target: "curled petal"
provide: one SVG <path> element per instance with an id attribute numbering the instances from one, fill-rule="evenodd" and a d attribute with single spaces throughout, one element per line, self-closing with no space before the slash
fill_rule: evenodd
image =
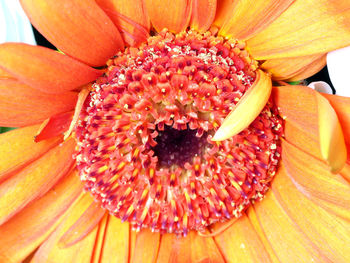
<path id="1" fill-rule="evenodd" d="M 334 110 L 330 105 L 328 101 L 323 97 L 317 93 L 317 100 L 319 119 L 318 121 L 321 153 L 323 157 L 329 164 L 332 172 L 339 172 L 343 167 L 346 161 L 347 157 L 347 150 L 345 144 L 343 133 L 337 116 Z"/>
<path id="2" fill-rule="evenodd" d="M 334 109 L 335 110 L 341 124 L 344 136 L 348 151 L 348 159 L 350 162 L 350 109 L 350 98 L 346 97 L 343 97 L 334 95 L 322 94 L 325 98 L 326 97 L 331 104 Z"/>
<path id="3" fill-rule="evenodd" d="M 256 79 L 250 89 L 245 93 L 241 99 L 234 108 L 225 119 L 221 126 L 216 132 L 212 140 L 217 141 L 221 141 L 231 137 L 237 134 L 250 125 L 260 113 L 266 104 L 270 96 L 272 88 L 272 83 L 270 77 L 264 73 L 260 69 L 257 73 Z"/>
<path id="4" fill-rule="evenodd" d="M 101 10 L 94 0 L 86 0 L 82 1 L 76 0 L 62 0 L 58 1 L 52 0 L 21 0 L 22 5 L 30 20 L 35 27 L 53 44 L 61 51 L 81 61 L 93 66 L 100 66 L 105 64 L 108 59 L 114 55 L 119 50 L 123 48 L 123 41 L 119 32 L 107 15 Z"/>
<path id="5" fill-rule="evenodd" d="M 177 33 L 182 31 L 186 29 L 190 21 L 191 15 L 191 11 L 192 7 L 191 0 L 145 0 L 146 8 L 152 24 L 159 33 L 161 31 L 165 28 L 169 29 L 172 32 Z"/>
<path id="6" fill-rule="evenodd" d="M 347 153 L 345 145 L 344 136 L 337 116 L 334 110 L 327 100 L 322 97 L 319 93 L 309 88 L 301 86 L 285 86 L 281 87 L 274 87 L 273 92 L 273 97 L 283 116 L 290 122 L 299 129 L 315 140 L 319 142 L 319 147 L 322 158 L 327 162 L 333 172 L 338 172 L 344 165 L 347 157 Z"/>

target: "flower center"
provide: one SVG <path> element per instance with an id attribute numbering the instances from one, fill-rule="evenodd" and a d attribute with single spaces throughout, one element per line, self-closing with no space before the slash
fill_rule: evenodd
<path id="1" fill-rule="evenodd" d="M 183 167 L 186 162 L 191 163 L 195 156 L 201 156 L 205 151 L 206 141 L 207 135 L 203 134 L 200 138 L 196 136 L 196 130 L 192 130 L 188 127 L 184 130 L 178 130 L 173 128 L 169 126 L 165 126 L 164 131 L 158 131 L 158 135 L 155 139 L 157 145 L 153 147 L 154 154 L 158 159 L 159 167 L 167 168 L 171 168 L 173 166 Z"/>
<path id="2" fill-rule="evenodd" d="M 189 230 L 204 231 L 209 224 L 239 216 L 255 200 L 260 200 L 268 189 L 276 170 L 280 154 L 279 138 L 282 134 L 282 120 L 278 117 L 276 108 L 269 102 L 253 123 L 238 135 L 221 142 L 215 142 L 211 139 L 224 119 L 254 82 L 257 63 L 248 56 L 244 44 L 234 40 L 226 40 L 209 32 L 202 34 L 190 31 L 175 35 L 165 30 L 158 35 L 149 38 L 147 42 L 138 48 L 128 48 L 108 61 L 106 73 L 95 82 L 82 110 L 75 131 L 77 142 L 76 159 L 80 177 L 88 191 L 111 213 L 125 221 L 129 221 L 135 229 L 150 228 L 155 231 L 170 232 L 186 235 Z"/>

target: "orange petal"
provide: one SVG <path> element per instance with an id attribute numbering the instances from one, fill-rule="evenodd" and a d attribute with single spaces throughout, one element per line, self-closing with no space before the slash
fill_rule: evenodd
<path id="1" fill-rule="evenodd" d="M 141 0 L 131 0 L 127 2 L 124 0 L 96 0 L 97 4 L 101 7 L 117 27 L 121 33 L 126 43 L 131 46 L 136 46 L 141 43 L 146 41 L 149 35 L 150 26 L 150 22 L 145 9 L 145 3 Z"/>
<path id="2" fill-rule="evenodd" d="M 257 73 L 256 79 L 251 87 L 243 96 L 226 118 L 220 127 L 216 132 L 212 140 L 217 141 L 221 141 L 231 137 L 237 134 L 249 126 L 256 118 L 260 114 L 262 110 L 265 106 L 269 98 L 271 93 L 272 85 L 270 77 L 264 73 L 260 69 Z"/>
<path id="3" fill-rule="evenodd" d="M 213 24 L 215 26 L 219 28 L 221 28 L 227 19 L 231 18 L 232 17 L 232 13 L 231 10 L 233 10 L 238 3 L 238 1 L 232 0 L 217 0 L 216 12 L 215 17 Z"/>
<path id="4" fill-rule="evenodd" d="M 350 184 L 350 162 L 347 162 L 344 167 L 340 172 L 340 173 L 346 181 L 347 180 Z"/>
<path id="5" fill-rule="evenodd" d="M 217 246 L 212 238 L 203 237 L 198 235 L 197 232 L 192 231 L 185 237 L 179 237 L 174 234 L 166 234 L 162 235 L 161 243 L 160 247 L 157 261 L 158 263 L 169 262 L 177 263 L 188 262 L 210 262 L 221 263 L 225 262 Z"/>
<path id="6" fill-rule="evenodd" d="M 136 238 L 135 248 L 136 248 L 131 256 L 131 258 L 130 263 L 136 263 L 140 262 L 145 263 L 150 263 L 155 262 L 158 252 L 160 241 L 160 234 L 158 233 L 153 233 L 148 229 L 144 229 L 137 233 Z"/>
<path id="7" fill-rule="evenodd" d="M 289 80 L 293 81 L 307 78 L 316 73 L 323 68 L 326 64 L 326 55 L 314 55 L 310 56 L 291 58 L 271 59 L 264 62 L 261 66 L 262 68 L 272 74 L 272 78 L 276 80 Z"/>
<path id="8" fill-rule="evenodd" d="M 327 262 L 319 260 L 323 259 L 324 260 L 318 251 L 313 248 L 313 245 L 294 223 L 292 219 L 286 213 L 280 205 L 271 191 L 269 191 L 263 201 L 255 203 L 254 208 L 248 209 L 248 215 L 252 223 L 256 229 L 259 229 L 258 233 L 261 239 L 265 239 L 276 255 L 279 262 L 293 263 L 296 262 Z M 278 174 L 277 173 L 275 180 L 277 179 Z M 289 191 L 285 189 L 287 193 Z M 295 202 L 299 202 L 296 199 Z"/>
<path id="9" fill-rule="evenodd" d="M 0 227 L 0 233 L 1 237 L 0 242 L 0 261 L 9 263 L 14 262 L 20 262 L 47 238 L 53 231 L 61 221 L 62 216 L 71 205 L 78 197 L 82 191 L 81 183 L 76 172 L 73 172 L 64 178 L 46 194 L 41 198 L 24 209 L 13 218 Z"/>
<path id="10" fill-rule="evenodd" d="M 336 112 L 342 127 L 343 132 L 348 151 L 348 159 L 350 162 L 350 98 L 332 95 L 322 94 L 322 95 L 326 97 Z"/>
<path id="11" fill-rule="evenodd" d="M 105 213 L 103 217 L 100 221 L 98 227 L 98 231 L 96 239 L 96 241 L 93 254 L 92 256 L 91 263 L 101 263 L 101 259 L 105 240 L 104 240 L 106 232 L 108 225 L 109 217 L 108 213 Z"/>
<path id="12" fill-rule="evenodd" d="M 0 79 L 8 79 L 10 78 L 15 79 L 13 75 L 11 75 L 11 74 L 0 67 Z"/>
<path id="13" fill-rule="evenodd" d="M 333 1 L 323 0 L 311 0 L 307 1 L 301 0 L 296 0 L 289 8 L 265 29 L 252 38 L 247 42 L 251 53 L 255 59 L 262 60 L 277 58 L 305 56 L 324 53 L 343 47 L 350 45 L 350 6 L 348 0 L 337 0 Z"/>
<path id="14" fill-rule="evenodd" d="M 127 222 L 122 223 L 121 220 L 113 216 L 109 216 L 107 226 L 106 232 L 104 238 L 104 243 L 103 248 L 101 252 L 100 263 L 106 263 L 113 262 L 128 263 L 129 253 L 129 244 L 130 228 Z"/>
<path id="15" fill-rule="evenodd" d="M 233 5 L 230 11 L 231 15 L 227 17 L 225 22 L 218 33 L 227 37 L 243 40 L 248 39 L 255 35 L 264 29 L 285 11 L 295 0 L 249 0 L 245 1 L 237 1 L 237 4 Z"/>
<path id="16" fill-rule="evenodd" d="M 45 1 L 41 0 L 21 0 L 22 6 L 34 26 L 52 43 L 61 51 L 81 61 L 93 66 L 99 66 L 104 65 L 109 58 L 116 54 L 117 51 L 123 49 L 123 41 L 119 32 L 107 15 L 101 10 L 94 0 L 86 0 L 82 1 L 76 0 L 62 0 L 58 1 L 52 0 Z"/>
<path id="17" fill-rule="evenodd" d="M 304 236 L 305 240 L 309 240 L 313 250 L 319 252 L 316 262 L 349 262 L 350 258 L 350 248 L 348 245 L 350 241 L 350 223 L 325 211 L 317 202 L 312 202 L 305 196 L 299 192 L 297 188 L 293 184 L 293 177 L 287 178 L 294 175 L 287 170 L 279 173 L 272 184 L 273 197 L 271 198 L 275 204 L 281 208 L 288 216 L 295 227 L 295 232 L 299 232 Z M 293 247 L 296 243 L 294 241 L 288 249 L 288 254 L 294 254 Z M 301 256 L 298 261 L 307 262 Z M 269 211 L 268 207 L 264 207 L 264 210 Z M 332 188 L 327 191 L 332 191 Z"/>
<path id="18" fill-rule="evenodd" d="M 67 231 L 60 239 L 59 244 L 62 247 L 67 247 L 75 244 L 81 240 L 92 231 L 100 221 L 105 214 L 105 210 L 101 208 L 99 203 L 94 202 L 87 208 L 81 216 Z"/>
<path id="19" fill-rule="evenodd" d="M 289 176 L 298 189 L 302 193 L 317 204 L 333 212 L 339 216 L 348 218 L 350 221 L 350 184 L 340 175 L 331 173 L 328 169 L 327 165 L 290 144 L 284 141 L 282 144 L 282 158 L 284 162 L 286 170 Z"/>
<path id="20" fill-rule="evenodd" d="M 35 142 L 39 142 L 53 137 L 62 135 L 63 137 L 63 133 L 68 130 L 70 124 L 73 117 L 73 113 L 71 110 L 70 112 L 60 113 L 53 116 L 45 120 L 41 125 L 34 138 Z"/>
<path id="21" fill-rule="evenodd" d="M 186 29 L 190 21 L 191 15 L 191 8 L 192 10 L 191 0 L 145 0 L 146 8 L 152 24 L 158 32 L 159 32 L 166 28 L 175 33 L 181 32 Z"/>
<path id="22" fill-rule="evenodd" d="M 301 86 L 285 86 L 281 87 L 275 87 L 273 90 L 273 95 L 275 102 L 279 108 L 282 115 L 295 126 L 308 134 L 310 137 L 319 142 L 320 151 L 323 158 L 329 165 L 331 170 L 336 173 L 338 171 L 344 166 L 347 155 L 342 131 L 338 119 L 334 110 L 324 97 L 315 91 L 309 88 Z"/>
<path id="23" fill-rule="evenodd" d="M 320 144 L 319 140 L 306 132 L 298 128 L 289 121 L 285 119 L 284 126 L 284 135 L 287 142 L 297 147 L 301 150 L 319 159 L 323 159 L 323 158 L 320 151 Z"/>
<path id="24" fill-rule="evenodd" d="M 24 168 L 15 175 L 11 177 L 1 184 L 0 185 L 0 225 L 2 224 L 21 210 L 32 201 L 46 193 L 54 185 L 59 181 L 62 176 L 66 175 L 71 168 L 73 161 L 72 155 L 74 151 L 75 141 L 72 139 L 52 149 L 42 157 Z"/>
<path id="25" fill-rule="evenodd" d="M 40 157 L 52 148 L 59 143 L 59 138 L 54 138 L 38 143 L 34 143 L 34 136 L 39 127 L 39 124 L 34 126 L 26 127 L 27 128 L 16 129 L 0 135 L 0 183 L 12 174 Z"/>
<path id="26" fill-rule="evenodd" d="M 50 93 L 61 93 L 65 91 L 76 89 L 85 84 L 95 80 L 99 76 L 101 75 L 101 72 L 69 57 L 47 48 L 18 43 L 6 43 L 0 45 L 0 63 L 1 67 L 12 74 L 15 78 L 28 85 L 43 92 Z"/>
<path id="27" fill-rule="evenodd" d="M 241 262 L 242 258 L 246 262 L 271 262 L 270 256 L 265 249 L 263 244 L 255 231 L 246 215 L 243 215 L 240 219 L 235 222 L 230 228 L 217 236 L 213 237 L 219 249 L 223 255 L 226 263 Z"/>
<path id="28" fill-rule="evenodd" d="M 191 28 L 195 29 L 195 30 L 200 32 L 204 32 L 209 29 L 215 17 L 217 0 L 192 0 L 192 15 L 190 24 Z"/>
<path id="29" fill-rule="evenodd" d="M 41 92 L 30 87 L 15 80 L 0 80 L 0 126 L 15 127 L 30 125 L 43 121 L 51 116 L 62 112 L 66 112 L 74 108 L 77 98 L 77 93 L 73 92 L 66 92 L 54 95 Z"/>
<path id="30" fill-rule="evenodd" d="M 67 248 L 61 248 L 59 245 L 59 241 L 62 236 L 78 219 L 84 212 L 94 201 L 89 194 L 84 194 L 68 211 L 62 222 L 46 241 L 42 244 L 36 253 L 31 263 L 44 263 L 48 262 L 53 263 L 72 262 L 77 263 L 84 263 L 89 262 L 92 258 L 96 241 L 99 226 L 96 226 L 84 239 L 77 243 Z"/>

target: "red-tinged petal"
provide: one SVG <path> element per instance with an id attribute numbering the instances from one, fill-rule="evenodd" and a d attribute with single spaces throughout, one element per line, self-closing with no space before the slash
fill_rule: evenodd
<path id="1" fill-rule="evenodd" d="M 123 41 L 119 32 L 112 22 L 94 0 L 86 0 L 82 1 L 76 0 L 21 0 L 22 6 L 34 26 L 52 43 L 61 51 L 89 65 L 96 66 L 103 66 L 109 58 L 116 54 L 117 51 L 123 49 Z"/>
<path id="2" fill-rule="evenodd" d="M 101 208 L 100 204 L 96 203 L 92 203 L 84 212 L 81 216 L 67 231 L 60 239 L 59 244 L 62 247 L 67 247 L 75 244 L 81 240 L 93 230 L 100 221 L 105 214 L 105 210 Z"/>
<path id="3" fill-rule="evenodd" d="M 245 40 L 250 38 L 258 33 L 264 29 L 283 13 L 286 9 L 292 5 L 295 0 L 248 0 L 244 1 L 237 1 L 237 4 L 231 6 L 233 7 L 230 11 L 231 15 L 226 17 L 226 21 L 222 26 L 218 33 L 227 37 L 232 37 L 236 39 Z"/>
<path id="4" fill-rule="evenodd" d="M 0 66 L 7 71 L 17 79 L 26 84 L 45 93 L 61 93 L 70 90 L 78 89 L 81 86 L 93 81 L 103 73 L 74 59 L 47 48 L 19 43 L 5 43 L 0 45 Z"/>
<path id="5" fill-rule="evenodd" d="M 331 173 L 326 165 L 319 160 L 311 156 L 287 142 L 283 141 L 282 146 L 282 155 L 287 173 L 299 191 L 320 206 L 335 213 L 339 216 L 350 219 L 350 184 L 340 175 Z"/>
<path id="6" fill-rule="evenodd" d="M 56 114 L 69 111 L 74 108 L 78 94 L 74 92 L 66 92 L 54 95 L 41 92 L 30 87 L 15 80 L 0 80 L 0 126 L 14 127 L 18 127 L 30 125 L 38 123 Z"/>
<path id="7" fill-rule="evenodd" d="M 45 120 L 41 125 L 36 134 L 34 138 L 35 142 L 39 142 L 53 137 L 62 135 L 63 137 L 63 133 L 68 130 L 69 127 L 73 117 L 73 113 L 71 110 L 70 112 L 60 113 L 53 116 Z"/>
<path id="8" fill-rule="evenodd" d="M 122 223 L 121 220 L 113 216 L 109 216 L 107 226 L 106 232 L 104 238 L 104 243 L 103 248 L 101 252 L 100 261 L 102 263 L 116 262 L 125 263 L 129 263 L 129 244 L 130 228 L 128 222 Z"/>
<path id="9" fill-rule="evenodd" d="M 16 129 L 0 135 L 0 183 L 11 175 L 15 172 L 32 162 L 39 158 L 48 151 L 52 148 L 59 143 L 59 138 L 54 138 L 38 143 L 34 143 L 34 136 L 36 132 L 39 128 L 39 124 L 34 126 L 26 127 L 27 128 Z"/>
<path id="10" fill-rule="evenodd" d="M 130 262 L 131 263 L 136 263 L 140 262 L 145 263 L 151 263 L 156 261 L 160 243 L 160 233 L 152 232 L 148 229 L 143 229 L 136 235 L 135 248 L 135 249 L 131 255 Z"/>
<path id="11" fill-rule="evenodd" d="M 75 146 L 75 141 L 71 139 L 52 149 L 39 159 L 35 161 L 8 179 L 0 185 L 0 225 L 5 222 L 21 210 L 27 205 L 34 200 L 45 194 L 48 191 L 71 169 L 73 162 L 72 154 L 73 154 Z"/>
<path id="12" fill-rule="evenodd" d="M 332 1 L 324 0 L 311 0 L 307 1 L 301 0 L 296 0 L 292 5 L 265 29 L 247 41 L 251 54 L 255 59 L 262 60 L 277 58 L 305 56 L 326 53 L 330 51 L 350 45 L 350 6 L 348 0 L 336 0 Z"/>
<path id="13" fill-rule="evenodd" d="M 343 132 L 348 151 L 348 161 L 350 161 L 350 98 L 332 95 L 322 94 L 322 95 L 326 97 L 336 112 L 342 127 Z"/>
<path id="14" fill-rule="evenodd" d="M 263 201 L 255 203 L 254 208 L 248 209 L 248 215 L 253 225 L 260 237 L 260 238 L 265 240 L 275 254 L 279 262 L 287 263 L 302 262 L 325 262 L 320 252 L 314 249 L 313 245 L 284 210 L 280 205 L 271 191 L 269 191 Z M 296 199 L 295 202 L 299 202 Z"/>
<path id="15" fill-rule="evenodd" d="M 272 83 L 270 77 L 266 74 L 259 70 L 257 73 L 256 79 L 251 87 L 243 96 L 226 118 L 220 127 L 216 132 L 212 140 L 217 141 L 221 141 L 231 137 L 237 134 L 249 126 L 256 118 L 260 113 L 265 106 L 270 96 L 272 88 Z"/>
<path id="16" fill-rule="evenodd" d="M 15 217 L 4 224 L 0 228 L 0 233 L 1 237 L 0 242 L 0 261 L 10 263 L 20 262 L 45 240 L 54 230 L 61 221 L 60 220 L 70 206 L 78 197 L 82 191 L 81 183 L 77 175 L 76 171 L 71 173 L 71 174 L 64 178 L 47 193 L 41 198 L 32 204 L 28 206 L 19 213 Z"/>
<path id="17" fill-rule="evenodd" d="M 282 115 L 290 122 L 314 140 L 319 141 L 319 147 L 322 157 L 329 165 L 331 171 L 337 172 L 344 166 L 347 155 L 343 134 L 336 114 L 334 110 L 325 98 L 315 91 L 309 88 L 301 86 L 284 86 L 282 87 L 275 87 L 272 94 L 275 102 L 279 108 Z"/>
<path id="18" fill-rule="evenodd" d="M 173 263 L 192 262 L 210 262 L 221 263 L 225 262 L 219 250 L 212 237 L 205 237 L 199 236 L 197 232 L 192 231 L 185 237 L 179 237 L 173 234 L 166 234 L 162 235 L 160 247 L 158 255 L 157 263 L 165 263 L 169 262 Z"/>
<path id="19" fill-rule="evenodd" d="M 105 12 L 117 27 L 121 33 L 126 43 L 131 46 L 136 46 L 141 43 L 146 41 L 149 36 L 150 26 L 150 22 L 146 11 L 144 2 L 141 0 L 131 0 L 127 2 L 124 0 L 96 0 L 97 3 Z"/>
<path id="20" fill-rule="evenodd" d="M 251 263 L 260 262 L 271 262 L 270 256 L 265 249 L 263 244 L 254 229 L 246 215 L 243 215 L 240 219 L 235 222 L 232 226 L 222 233 L 214 237 L 214 239 L 218 247 L 225 259 L 226 263 L 241 262 L 243 258 L 245 262 L 253 262 Z"/>
<path id="21" fill-rule="evenodd" d="M 192 28 L 200 32 L 204 32 L 209 29 L 215 17 L 217 0 L 192 0 L 192 13 L 190 25 L 191 27 Z"/>
<path id="22" fill-rule="evenodd" d="M 261 66 L 262 68 L 272 74 L 272 78 L 276 80 L 295 80 L 304 79 L 316 73 L 325 66 L 326 62 L 326 55 L 314 55 L 310 56 L 291 58 L 271 59 L 264 62 Z"/>
<path id="23" fill-rule="evenodd" d="M 152 24 L 157 31 L 159 32 L 166 28 L 172 32 L 177 33 L 182 31 L 186 29 L 189 23 L 191 16 L 191 8 L 192 10 L 191 0 L 145 0 L 146 8 Z"/>
<path id="24" fill-rule="evenodd" d="M 348 245 L 350 242 L 350 223 L 328 212 L 322 208 L 318 202 L 312 202 L 297 189 L 293 184 L 293 178 L 286 166 L 286 172 L 282 166 L 272 185 L 272 200 L 275 206 L 280 206 L 284 213 L 288 216 L 295 226 L 295 232 L 300 232 L 309 241 L 315 252 L 317 251 L 320 255 L 318 260 L 314 262 L 350 262 L 350 248 Z M 293 254 L 293 247 L 295 243 L 288 248 L 289 254 Z M 261 206 L 265 211 L 269 211 L 265 206 Z M 304 175 L 305 178 L 310 175 Z M 329 189 L 331 192 L 333 189 Z M 265 213 L 260 210 L 261 213 Z M 307 261 L 301 260 L 298 261 Z"/>
<path id="25" fill-rule="evenodd" d="M 90 205 L 94 202 L 92 198 L 88 194 L 84 194 L 68 211 L 61 224 L 57 228 L 50 236 L 40 247 L 33 258 L 32 263 L 60 263 L 65 262 L 84 263 L 89 262 L 92 258 L 96 241 L 99 226 L 97 226 L 83 239 L 79 242 L 67 248 L 61 248 L 59 245 L 59 241 L 62 236 L 79 218 Z"/>

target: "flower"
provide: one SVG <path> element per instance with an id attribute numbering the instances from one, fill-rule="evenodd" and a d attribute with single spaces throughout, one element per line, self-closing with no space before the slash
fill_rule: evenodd
<path id="1" fill-rule="evenodd" d="M 22 128 L 0 135 L 0 262 L 20 262 L 34 251 L 33 262 L 129 262 L 225 262 L 244 261 L 251 262 L 278 261 L 283 262 L 314 261 L 349 262 L 349 186 L 350 98 L 321 94 L 307 87 L 286 85 L 282 80 L 303 79 L 324 66 L 325 53 L 350 44 L 350 9 L 346 1 L 255 1 L 253 6 L 250 1 L 154 1 L 64 0 L 58 1 L 22 0 L 22 5 L 32 22 L 63 54 L 43 48 L 20 44 L 4 44 L 0 46 L 0 125 Z M 158 202 L 159 212 L 167 220 L 155 222 L 153 231 L 148 211 L 156 206 L 152 202 L 164 194 L 157 187 L 152 198 L 145 199 L 147 186 L 168 177 L 151 164 L 157 164 L 154 155 L 165 165 L 170 160 L 175 177 L 163 183 L 185 192 L 187 179 L 203 178 L 203 171 L 219 171 L 202 184 L 194 184 L 192 195 L 168 190 L 169 205 Z M 171 146 L 167 138 L 177 136 L 178 132 L 187 139 L 180 147 L 187 155 L 189 141 L 196 146 L 190 161 Z M 236 169 L 232 176 L 216 168 L 223 163 L 230 163 L 230 169 Z M 238 218 L 223 221 L 226 207 L 230 215 L 244 213 Z M 221 175 L 232 190 L 226 195 L 220 183 Z M 206 219 L 201 230 L 193 220 L 201 216 Z M 136 129 L 133 122 L 146 124 L 147 129 Z M 269 74 L 281 85 L 273 88 Z M 151 24 L 158 33 L 149 38 Z M 178 163 L 173 162 L 166 152 L 172 152 Z M 131 231 L 131 225 L 141 228 L 139 232 Z M 267 160 L 258 155 L 260 151 L 269 156 Z M 82 190 L 84 186 L 99 202 Z M 149 173 L 134 173 L 138 167 Z M 116 216 L 110 215 L 101 207 L 101 203 L 107 209 Z M 176 225 L 180 236 L 171 233 Z M 195 193 L 204 201 L 198 205 Z M 253 202 L 264 194 L 264 201 Z M 127 189 L 134 181 L 136 189 Z M 284 119 L 283 135 L 280 116 Z M 261 180 L 262 171 L 269 175 Z M 108 178 L 110 185 L 99 180 Z M 214 185 L 213 190 L 207 188 L 202 186 Z M 125 43 L 131 47 L 122 51 Z M 227 203 L 230 197 L 236 201 Z"/>

